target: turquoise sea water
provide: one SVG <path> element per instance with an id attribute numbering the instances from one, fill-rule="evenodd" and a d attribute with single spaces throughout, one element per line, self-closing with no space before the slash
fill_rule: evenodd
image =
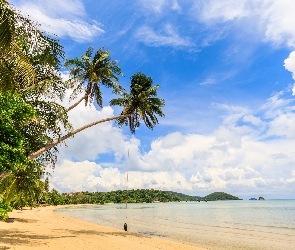
<path id="1" fill-rule="evenodd" d="M 125 222 L 128 224 L 128 231 L 145 235 L 150 236 L 160 237 L 192 245 L 201 246 L 216 250 L 231 249 L 274 249 L 295 250 L 295 200 L 266 200 L 264 201 L 230 201 L 196 202 L 164 203 L 138 204 L 128 204 L 127 209 L 125 204 L 95 205 L 91 206 L 71 207 L 58 209 L 57 212 L 64 215 L 106 226 L 122 229 Z"/>

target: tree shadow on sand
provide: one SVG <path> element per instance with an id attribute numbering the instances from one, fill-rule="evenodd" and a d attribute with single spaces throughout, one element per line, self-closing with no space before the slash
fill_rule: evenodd
<path id="1" fill-rule="evenodd" d="M 134 233 L 128 232 L 105 232 L 93 230 L 63 230 L 65 231 L 72 234 L 76 235 L 83 234 L 93 235 L 100 236 L 109 236 L 107 235 L 113 236 L 126 237 L 127 235 L 131 235 L 139 238 L 146 237 L 146 236 Z"/>
<path id="2" fill-rule="evenodd" d="M 52 229 L 55 231 L 59 231 L 58 236 L 54 235 L 49 235 L 51 236 L 45 235 L 35 234 L 29 231 L 21 231 L 14 229 L 9 230 L 0 230 L 0 244 L 7 244 L 8 246 L 4 246 L 0 246 L 0 250 L 11 249 L 10 246 L 14 246 L 25 245 L 35 246 L 46 245 L 47 240 L 61 238 L 73 238 L 78 237 L 83 234 L 89 235 L 102 236 L 112 236 L 125 237 L 130 235 L 141 238 L 142 237 L 148 237 L 141 235 L 137 234 L 128 232 L 107 232 L 92 230 L 76 230 L 56 229 Z M 30 223 L 25 221 L 24 219 L 23 223 Z"/>
<path id="3" fill-rule="evenodd" d="M 76 236 L 68 235 L 51 236 L 35 234 L 28 231 L 19 231 L 14 229 L 12 230 L 1 230 L 0 233 L 0 243 L 3 244 L 7 244 L 15 246 L 20 245 L 28 245 L 32 246 L 33 245 L 38 245 L 45 244 L 47 243 L 41 241 L 46 240 L 58 238 L 65 238 L 74 237 Z M 11 249 L 6 246 L 1 246 L 0 249 Z"/>
<path id="4" fill-rule="evenodd" d="M 15 221 L 23 223 L 34 223 L 38 221 L 38 220 L 33 219 L 29 219 L 17 218 L 13 218 L 14 220 Z"/>

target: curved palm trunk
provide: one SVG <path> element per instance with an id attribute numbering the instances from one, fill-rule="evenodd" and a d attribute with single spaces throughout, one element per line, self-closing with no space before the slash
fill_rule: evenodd
<path id="1" fill-rule="evenodd" d="M 10 173 L 8 172 L 1 172 L 0 175 L 0 182 L 4 179 L 10 175 Z"/>
<path id="2" fill-rule="evenodd" d="M 74 108 L 78 105 L 86 98 L 88 94 L 85 94 L 84 96 L 75 103 L 66 109 L 66 112 L 68 112 Z"/>
<path id="3" fill-rule="evenodd" d="M 93 122 L 79 128 L 58 139 L 37 151 L 28 156 L 28 159 L 32 160 L 39 156 L 43 153 L 55 146 L 61 142 L 82 131 L 97 124 L 109 121 L 116 119 L 128 117 L 131 115 L 129 114 L 125 115 L 122 115 L 116 116 L 109 118 L 104 119 Z"/>

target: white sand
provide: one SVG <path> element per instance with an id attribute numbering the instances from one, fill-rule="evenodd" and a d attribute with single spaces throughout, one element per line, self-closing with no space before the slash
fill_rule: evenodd
<path id="1" fill-rule="evenodd" d="M 114 229 L 92 223 L 81 221 L 52 212 L 60 206 L 50 206 L 41 208 L 27 209 L 21 211 L 15 210 L 9 214 L 10 218 L 15 218 L 13 223 L 0 222 L 0 249 L 77 249 L 100 250 L 98 249 L 113 250 L 125 249 L 132 250 L 151 250 L 155 249 L 168 250 L 202 250 L 207 249 L 187 245 L 157 238 L 128 233 L 123 230 Z"/>

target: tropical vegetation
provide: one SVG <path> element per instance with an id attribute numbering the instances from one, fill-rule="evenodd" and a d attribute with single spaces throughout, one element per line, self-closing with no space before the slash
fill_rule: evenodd
<path id="1" fill-rule="evenodd" d="M 150 189 L 146 189 L 118 190 L 107 192 L 90 192 L 86 191 L 82 192 L 77 192 L 59 193 L 56 189 L 52 189 L 51 191 L 43 189 L 43 193 L 39 195 L 37 203 L 33 204 L 33 206 L 56 205 L 84 204 L 96 204 L 119 203 L 144 203 L 167 202 L 178 202 L 182 201 L 189 202 L 199 202 L 223 200 L 240 200 L 239 198 L 222 192 L 216 192 L 208 195 L 204 197 L 196 196 L 191 196 L 171 191 L 165 191 Z M 14 203 L 11 205 L 15 208 L 21 208 L 20 203 Z M 32 204 L 26 203 L 22 203 L 22 206 L 32 206 Z"/>
<path id="2" fill-rule="evenodd" d="M 48 193 L 48 204 L 55 205 L 78 204 L 94 204 L 117 203 L 143 203 L 164 202 L 181 201 L 178 197 L 167 192 L 158 190 L 151 189 L 123 190 L 119 190 L 108 192 L 76 192 L 64 193 L 60 194 L 54 189 Z"/>
<path id="3" fill-rule="evenodd" d="M 63 48 L 56 39 L 39 30 L 39 26 L 19 13 L 5 0 L 0 0 L 0 185 L 1 219 L 6 218 L 5 212 L 9 211 L 10 205 L 20 208 L 25 205 L 33 206 L 44 199 L 46 168 L 55 166 L 58 151 L 57 146 L 68 138 L 90 127 L 100 123 L 115 120 L 119 126 L 128 125 L 133 134 L 142 121 L 151 130 L 158 122 L 157 116 L 163 117 L 164 100 L 157 97 L 157 91 L 160 85 L 153 85 L 153 79 L 140 72 L 135 74 L 131 77 L 130 94 L 119 83 L 119 76 L 123 75 L 121 70 L 116 61 L 111 59 L 110 52 L 103 47 L 96 51 L 91 47 L 79 58 L 64 60 L 65 56 Z M 118 105 L 124 108 L 119 115 L 90 123 L 74 130 L 68 119 L 68 113 L 84 100 L 85 105 L 95 102 L 102 108 L 102 85 L 111 89 L 113 93 L 122 97 L 111 101 L 109 105 Z M 65 107 L 59 104 L 64 99 L 66 91 L 72 90 L 71 100 L 75 103 L 69 107 Z M 64 81 L 61 76 L 61 68 L 62 64 L 70 70 L 70 80 Z"/>
<path id="4" fill-rule="evenodd" d="M 203 200 L 209 201 L 226 200 L 239 200 L 241 199 L 237 197 L 226 193 L 224 192 L 216 192 L 212 193 L 204 197 L 203 196 Z"/>

